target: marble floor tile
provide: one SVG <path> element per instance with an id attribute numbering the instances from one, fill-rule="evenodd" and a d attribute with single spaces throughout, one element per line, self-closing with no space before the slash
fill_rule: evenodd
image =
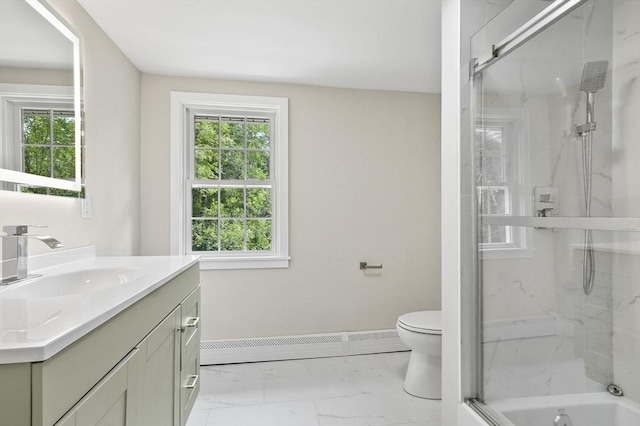
<path id="1" fill-rule="evenodd" d="M 420 422 L 424 425 L 428 420 L 439 421 L 440 417 L 440 402 L 416 398 L 406 398 L 399 393 L 395 395 L 391 394 L 385 394 L 369 393 L 346 397 L 320 399 L 315 401 L 319 421 L 321 426 L 384 426 L 401 423 Z"/>
<path id="2" fill-rule="evenodd" d="M 209 409 L 196 409 L 194 408 L 191 413 L 188 420 L 188 426 L 206 426 L 210 411 Z"/>
<path id="3" fill-rule="evenodd" d="M 205 370 L 213 374 L 218 374 L 217 380 L 239 380 L 244 378 L 259 377 L 263 378 L 268 377 L 276 377 L 299 376 L 309 374 L 304 360 L 282 360 L 284 361 L 260 362 L 203 366 L 202 365 L 201 370 Z"/>
<path id="4" fill-rule="evenodd" d="M 343 372 L 350 372 L 366 370 L 384 369 L 388 369 L 387 357 L 381 356 L 386 354 L 373 355 L 358 355 L 346 357 L 338 357 L 320 358 L 305 360 L 305 365 L 310 375 L 320 375 L 333 374 Z M 404 356 L 396 357 L 397 358 L 404 358 Z"/>
<path id="5" fill-rule="evenodd" d="M 408 395 L 402 387 L 410 352 L 398 352 L 381 354 L 285 361 L 207 366 L 201 368 L 201 390 L 186 426 L 288 426 L 370 425 L 375 426 L 439 426 L 441 422 L 440 401 L 425 400 Z"/>
<path id="6" fill-rule="evenodd" d="M 362 392 L 355 382 L 354 372 L 344 371 L 336 373 L 328 373 L 321 375 L 317 374 L 300 377 L 280 377 L 266 378 L 265 383 L 264 392 L 265 402 L 275 402 L 292 401 L 330 397 L 356 395 Z"/>
<path id="7" fill-rule="evenodd" d="M 242 406 L 260 404 L 264 403 L 264 379 L 257 376 L 247 376 L 243 378 L 234 380 L 218 380 L 219 375 L 206 370 L 202 369 L 200 373 L 201 380 L 200 391 L 197 399 L 194 405 L 194 409 L 205 409 L 220 408 L 232 406 Z"/>
<path id="8" fill-rule="evenodd" d="M 246 407 L 235 407 L 212 410 L 207 421 L 206 426 L 253 426 L 257 425 L 270 426 L 319 426 L 318 419 L 314 405 L 312 401 L 297 401 L 293 402 L 255 405 Z"/>

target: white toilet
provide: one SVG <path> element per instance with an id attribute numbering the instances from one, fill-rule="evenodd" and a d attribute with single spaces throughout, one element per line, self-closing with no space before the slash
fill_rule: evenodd
<path id="1" fill-rule="evenodd" d="M 437 400 L 441 399 L 441 380 L 442 336 L 441 311 L 420 311 L 404 314 L 399 317 L 396 326 L 397 331 L 402 342 L 412 350 L 404 385 L 404 389 L 410 394 L 418 397 Z"/>

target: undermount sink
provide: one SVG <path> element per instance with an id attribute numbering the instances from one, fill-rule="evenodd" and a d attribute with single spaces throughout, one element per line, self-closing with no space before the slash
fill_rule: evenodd
<path id="1" fill-rule="evenodd" d="M 2 296 L 6 299 L 43 298 L 70 296 L 81 296 L 116 287 L 137 280 L 145 274 L 145 269 L 140 267 L 125 267 L 121 268 L 102 268 L 81 270 L 62 274 L 39 277 L 14 287 L 9 287 L 4 290 Z"/>

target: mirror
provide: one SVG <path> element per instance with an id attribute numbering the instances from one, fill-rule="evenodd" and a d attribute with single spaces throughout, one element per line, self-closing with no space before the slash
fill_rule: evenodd
<path id="1" fill-rule="evenodd" d="M 81 154 L 81 90 L 80 41 L 78 36 L 39 0 L 1 0 L 0 9 L 0 188 L 41 193 L 41 188 L 56 188 L 58 192 L 46 190 L 45 193 L 59 194 L 59 190 L 80 191 L 82 179 Z"/>

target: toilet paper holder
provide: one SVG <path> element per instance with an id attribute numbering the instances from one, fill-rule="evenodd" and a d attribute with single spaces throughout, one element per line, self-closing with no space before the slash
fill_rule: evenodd
<path id="1" fill-rule="evenodd" d="M 368 263 L 366 262 L 360 262 L 359 264 L 359 268 L 360 270 L 377 269 L 382 269 L 383 267 L 383 265 L 382 264 L 378 265 L 368 265 Z"/>

